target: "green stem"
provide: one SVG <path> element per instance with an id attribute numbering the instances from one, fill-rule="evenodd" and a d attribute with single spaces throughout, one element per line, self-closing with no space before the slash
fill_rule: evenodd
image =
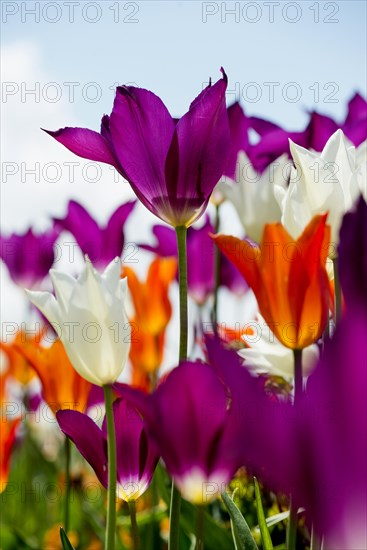
<path id="1" fill-rule="evenodd" d="M 298 403 L 303 391 L 302 359 L 302 349 L 293 350 L 294 356 L 294 404 L 298 404 Z M 287 550 L 295 550 L 296 546 L 297 532 L 297 506 L 294 504 L 292 496 L 290 498 L 289 517 L 287 535 Z"/>
<path id="2" fill-rule="evenodd" d="M 64 511 L 64 530 L 67 535 L 69 528 L 70 506 L 71 481 L 70 478 L 71 444 L 69 438 L 65 437 L 64 447 L 65 451 L 65 484 L 66 490 L 65 494 Z"/>
<path id="3" fill-rule="evenodd" d="M 197 513 L 196 534 L 196 543 L 195 550 L 203 550 L 204 548 L 204 537 L 203 539 L 204 531 L 205 507 L 202 505 L 198 506 L 197 507 Z"/>
<path id="4" fill-rule="evenodd" d="M 106 412 L 107 432 L 108 471 L 108 490 L 107 513 L 106 533 L 105 550 L 115 550 L 115 536 L 116 514 L 116 483 L 117 479 L 116 456 L 116 450 L 115 429 L 113 411 L 112 386 L 107 385 L 103 387 Z"/>
<path id="5" fill-rule="evenodd" d="M 302 349 L 293 350 L 294 358 L 294 403 L 298 403 L 298 401 L 303 391 L 303 385 L 302 362 Z"/>
<path id="6" fill-rule="evenodd" d="M 179 357 L 179 362 L 183 360 L 187 359 L 188 322 L 188 310 L 187 287 L 187 253 L 186 248 L 187 228 L 183 226 L 176 227 L 176 232 L 178 252 L 179 287 L 180 322 L 180 334 Z"/>
<path id="7" fill-rule="evenodd" d="M 214 263 L 215 261 L 214 268 L 215 277 L 214 296 L 213 307 L 212 320 L 214 327 L 215 334 L 217 329 L 218 315 L 218 299 L 220 283 L 220 272 L 221 262 L 220 251 L 218 247 L 214 245 L 215 252 Z M 220 223 L 220 205 L 216 205 L 215 230 L 216 235 L 219 231 Z"/>
<path id="8" fill-rule="evenodd" d="M 339 276 L 338 259 L 334 257 L 333 261 L 334 279 L 334 284 L 335 306 L 335 323 L 338 324 L 342 317 L 342 296 Z"/>
<path id="9" fill-rule="evenodd" d="M 187 276 L 187 255 L 186 248 L 187 228 L 184 226 L 177 226 L 176 231 L 178 254 L 179 286 L 180 322 L 179 363 L 187 358 L 188 322 Z M 179 550 L 179 524 L 181 501 L 181 495 L 177 488 L 172 484 L 170 510 L 170 521 L 169 544 L 168 546 L 169 550 Z"/>
<path id="10" fill-rule="evenodd" d="M 134 550 L 139 550 L 139 534 L 136 517 L 136 505 L 135 501 L 129 501 L 128 504 L 130 514 L 131 524 L 131 530 L 133 542 L 133 546 Z"/>

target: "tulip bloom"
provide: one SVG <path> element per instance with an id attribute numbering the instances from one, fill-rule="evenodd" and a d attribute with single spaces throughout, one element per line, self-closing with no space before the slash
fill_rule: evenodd
<path id="1" fill-rule="evenodd" d="M 0 422 L 0 493 L 5 490 L 8 480 L 12 450 L 15 442 L 17 429 L 21 421 L 21 418 L 9 419 L 2 415 Z"/>
<path id="2" fill-rule="evenodd" d="M 72 408 L 81 412 L 86 411 L 89 394 L 92 386 L 88 381 L 81 377 L 73 367 L 65 351 L 63 344 L 57 339 L 49 348 L 43 347 L 35 342 L 27 342 L 21 345 L 17 344 L 17 349 L 21 355 L 25 358 L 28 363 L 36 372 L 41 381 L 44 399 L 55 414 L 58 409 Z"/>
<path id="3" fill-rule="evenodd" d="M 124 400 L 118 398 L 113 405 L 113 411 L 116 434 L 117 472 L 117 494 L 119 498 L 128 502 L 137 500 L 146 490 L 150 483 L 159 458 L 156 448 L 146 433 L 143 421 L 135 408 Z M 65 410 L 56 413 L 57 420 L 63 433 L 73 441 L 81 454 L 93 468 L 101 484 L 107 489 L 108 482 L 107 439 L 106 418 L 101 429 L 88 416 L 77 411 Z"/>
<path id="4" fill-rule="evenodd" d="M 39 333 L 31 337 L 24 331 L 18 331 L 13 339 L 10 343 L 6 343 L 0 340 L 0 349 L 6 357 L 7 370 L 6 373 L 13 377 L 13 378 L 24 386 L 28 385 L 36 376 L 27 359 L 19 352 L 19 348 L 28 343 L 32 345 L 38 343 L 41 337 Z"/>
<path id="5" fill-rule="evenodd" d="M 343 216 L 352 206 L 360 193 L 360 187 L 363 176 L 362 168 L 358 163 L 362 160 L 357 157 L 356 149 L 348 144 L 342 131 L 338 130 L 328 141 L 321 154 L 310 151 L 291 142 L 290 146 L 293 159 L 296 167 L 292 174 L 289 187 L 283 192 L 282 205 L 282 222 L 291 235 L 296 238 L 301 234 L 304 228 L 313 216 L 320 213 L 328 212 L 328 222 L 331 227 L 331 240 L 333 245 L 330 249 L 329 256 L 334 259 L 336 255 L 336 246 L 339 241 L 339 231 Z"/>
<path id="6" fill-rule="evenodd" d="M 128 285 L 132 298 L 135 311 L 134 316 L 130 321 L 133 328 L 130 355 L 130 359 L 132 363 L 133 385 L 144 385 L 145 376 L 151 375 L 158 370 L 163 358 L 165 331 L 172 315 L 172 308 L 168 294 L 170 285 L 175 277 L 177 266 L 175 258 L 157 259 L 150 265 L 146 282 L 140 282 L 134 271 L 128 267 L 123 267 L 123 274 L 127 277 Z"/>
<path id="7" fill-rule="evenodd" d="M 231 236 L 218 235 L 212 237 L 219 248 L 237 267 L 255 293 L 261 314 L 280 342 L 292 349 L 302 349 L 315 342 L 321 335 L 328 319 L 330 296 L 329 284 L 325 266 L 329 236 L 329 232 L 326 226 L 326 215 L 313 218 L 297 241 L 293 240 L 280 223 L 265 225 L 261 248 Z"/>
<path id="8" fill-rule="evenodd" d="M 84 207 L 75 201 L 71 200 L 68 205 L 68 210 L 66 216 L 62 219 L 54 219 L 55 226 L 61 230 L 69 231 L 72 234 L 83 254 L 88 256 L 97 269 L 104 269 L 115 257 L 121 257 L 125 240 L 123 231 L 124 226 L 137 201 L 131 201 L 122 205 L 114 211 L 105 227 L 100 227 Z"/>
<path id="9" fill-rule="evenodd" d="M 14 282 L 22 287 L 35 288 L 40 284 L 47 275 L 55 260 L 54 245 L 60 233 L 54 228 L 47 232 L 42 234 L 36 234 L 30 229 L 23 235 L 13 234 L 8 237 L 0 235 L 0 257 L 7 266 L 11 277 Z"/>
<path id="10" fill-rule="evenodd" d="M 130 184 L 137 197 L 152 213 L 173 226 L 189 226 L 202 215 L 208 203 L 210 196 L 224 169 L 229 141 L 229 127 L 225 101 L 225 93 L 227 85 L 227 78 L 223 70 L 223 78 L 214 84 L 206 87 L 192 103 L 188 112 L 179 120 L 172 118 L 162 101 L 150 91 L 130 86 L 121 86 L 116 89 L 116 95 L 111 116 L 103 116 L 100 133 L 80 128 L 66 128 L 48 133 L 70 150 L 81 157 L 110 164 L 115 167 Z"/>
<path id="11" fill-rule="evenodd" d="M 342 130 L 347 138 L 357 147 L 361 145 L 367 138 L 367 102 L 357 92 L 348 103 L 348 113 L 344 122 L 339 124 L 331 118 L 327 116 L 316 112 L 312 112 L 307 126 L 303 131 L 295 132 L 290 132 L 266 120 L 255 117 L 250 117 L 249 121 L 250 127 L 254 130 L 261 136 L 261 140 L 251 148 L 251 159 L 257 169 L 264 170 L 271 162 L 284 153 L 290 154 L 289 147 L 289 139 L 301 146 L 308 149 L 321 152 L 330 138 L 338 129 Z"/>
<path id="12" fill-rule="evenodd" d="M 152 395 L 147 395 L 128 386 L 116 384 L 114 389 L 141 410 L 148 432 L 156 442 L 167 469 L 184 498 L 196 504 L 206 503 L 217 497 L 224 489 L 239 467 L 243 465 L 244 448 L 247 460 L 252 464 L 252 449 L 256 443 L 258 418 L 253 420 L 246 408 L 263 410 L 267 402 L 266 394 L 259 391 L 258 382 L 241 366 L 239 358 L 235 352 L 225 349 L 217 339 L 207 340 L 208 363 L 196 362 L 183 362 L 169 373 Z"/>
<path id="13" fill-rule="evenodd" d="M 367 443 L 365 435 L 367 428 L 366 393 L 367 383 L 367 318 L 365 306 L 354 304 L 338 326 L 332 339 L 325 344 L 324 354 L 314 372 L 309 379 L 306 393 L 301 401 L 302 412 L 295 415 L 300 421 L 296 426 L 298 432 L 290 445 L 297 445 L 299 456 L 294 458 L 299 469 L 296 480 L 302 503 L 317 532 L 325 537 L 325 547 L 340 550 L 348 548 L 363 550 L 367 547 L 367 530 L 366 526 L 367 504 L 366 490 L 367 482 Z"/>
<path id="14" fill-rule="evenodd" d="M 111 262 L 101 276 L 95 269 L 87 258 L 84 270 L 79 278 L 75 279 L 68 274 L 51 270 L 50 274 L 56 294 L 56 299 L 50 292 L 33 292 L 27 291 L 29 298 L 48 319 L 55 329 L 73 366 L 82 377 L 94 384 L 102 386 L 115 382 L 120 375 L 124 367 L 128 356 L 130 344 L 130 328 L 125 308 L 127 285 L 127 279 L 120 280 L 121 263 L 118 259 Z"/>

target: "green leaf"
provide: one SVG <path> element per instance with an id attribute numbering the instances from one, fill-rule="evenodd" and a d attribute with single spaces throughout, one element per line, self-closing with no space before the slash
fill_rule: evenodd
<path id="1" fill-rule="evenodd" d="M 231 497 L 225 492 L 221 494 L 223 501 L 227 509 L 231 519 L 232 532 L 236 550 L 258 550 L 257 545 L 251 533 L 251 531 L 245 519 Z"/>
<path id="2" fill-rule="evenodd" d="M 61 526 L 60 531 L 60 538 L 62 543 L 63 549 L 64 550 L 75 550 L 75 549 L 70 542 L 63 528 Z"/>
<path id="3" fill-rule="evenodd" d="M 285 520 L 288 520 L 289 514 L 289 510 L 286 510 L 288 511 L 278 513 L 278 514 L 273 515 L 266 518 L 266 523 L 268 527 L 271 527 Z"/>
<path id="4" fill-rule="evenodd" d="M 272 542 L 266 521 L 261 499 L 260 488 L 257 479 L 254 477 L 255 494 L 256 498 L 257 512 L 262 541 L 263 547 L 264 550 L 273 550 L 273 546 Z"/>

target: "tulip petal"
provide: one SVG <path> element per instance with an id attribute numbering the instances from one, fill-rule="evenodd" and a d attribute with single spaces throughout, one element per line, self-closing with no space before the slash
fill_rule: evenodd
<path id="1" fill-rule="evenodd" d="M 122 204 L 111 216 L 106 227 L 103 232 L 103 248 L 104 256 L 110 259 L 117 257 L 120 257 L 124 247 L 125 241 L 124 233 L 123 231 L 124 225 L 132 212 L 136 204 L 135 200 Z"/>
<path id="2" fill-rule="evenodd" d="M 26 294 L 29 299 L 45 316 L 51 324 L 58 334 L 60 332 L 62 325 L 62 319 L 59 308 L 58 304 L 55 298 L 52 294 L 48 292 L 30 291 L 25 289 Z"/>
<path id="3" fill-rule="evenodd" d="M 70 200 L 68 206 L 67 214 L 64 219 L 54 219 L 56 227 L 69 232 L 72 234 L 83 254 L 87 254 L 93 262 L 97 261 L 103 253 L 103 245 L 101 237 L 101 231 L 97 223 L 83 206 L 74 200 Z"/>
<path id="4" fill-rule="evenodd" d="M 99 480 L 103 486 L 107 488 L 108 484 L 107 464 L 106 441 L 103 436 L 102 432 L 89 416 L 76 411 L 68 410 L 63 410 L 56 413 L 57 420 L 63 433 L 73 441 L 81 454 L 87 460 L 94 470 Z"/>
<path id="5" fill-rule="evenodd" d="M 172 138 L 175 126 L 174 122 L 163 102 L 154 94 L 148 90 L 132 87 L 123 86 L 117 88 L 113 110 L 110 119 L 110 129 L 115 151 L 129 181 L 138 197 L 147 208 L 157 213 L 154 203 L 158 197 L 167 195 L 164 171 L 165 162 Z"/>
<path id="6" fill-rule="evenodd" d="M 177 187 L 168 189 L 169 195 L 173 197 L 197 200 L 200 204 L 208 198 L 223 173 L 230 138 L 228 118 L 225 103 L 225 92 L 227 85 L 227 78 L 224 72 L 224 77 L 213 86 L 206 87 L 191 105 L 189 110 L 177 123 L 175 133 L 177 140 L 176 144 L 171 147 L 167 157 L 166 174 L 171 161 L 176 170 L 179 164 L 178 178 L 167 178 L 168 181 L 177 181 Z"/>
<path id="7" fill-rule="evenodd" d="M 339 270 L 341 283 L 347 306 L 362 303 L 367 304 L 367 205 L 362 196 L 353 211 L 346 214 L 344 217 L 340 233 L 340 242 L 338 251 L 339 255 Z"/>
<path id="8" fill-rule="evenodd" d="M 58 142 L 62 144 L 73 153 L 83 158 L 112 165 L 116 168 L 117 172 L 121 170 L 109 143 L 102 135 L 97 132 L 88 129 L 75 127 L 67 127 L 56 131 L 51 131 L 45 130 L 50 136 L 55 138 Z"/>

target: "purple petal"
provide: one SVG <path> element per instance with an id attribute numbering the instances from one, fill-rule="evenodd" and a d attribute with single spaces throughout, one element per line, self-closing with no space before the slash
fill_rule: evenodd
<path id="1" fill-rule="evenodd" d="M 326 547 L 338 549 L 350 548 L 363 549 L 367 547 L 367 533 L 366 529 L 367 501 L 365 489 L 367 485 L 367 440 L 365 436 L 367 425 L 366 391 L 367 383 L 367 318 L 365 308 L 354 309 L 343 319 L 338 327 L 332 340 L 327 342 L 323 357 L 309 380 L 305 401 L 304 410 L 313 412 L 307 416 L 298 440 L 304 441 L 303 454 L 300 448 L 304 470 L 299 472 L 299 486 L 303 486 L 307 511 L 318 532 L 326 535 Z"/>
<path id="2" fill-rule="evenodd" d="M 304 132 L 288 132 L 282 129 L 276 129 L 278 130 L 271 131 L 265 134 L 260 141 L 260 142 L 253 146 L 251 156 L 251 161 L 256 170 L 261 172 L 272 162 L 284 153 L 290 155 L 289 144 L 289 138 L 297 144 L 306 146 L 306 140 Z"/>
<path id="3" fill-rule="evenodd" d="M 114 413 L 116 437 L 118 481 L 123 484 L 136 480 L 138 481 L 143 478 L 151 480 L 154 470 L 159 458 L 152 443 L 148 440 L 143 421 L 136 408 L 125 400 L 119 399 L 114 402 Z"/>
<path id="4" fill-rule="evenodd" d="M 112 165 L 119 171 L 121 170 L 115 157 L 108 140 L 103 136 L 97 132 L 87 129 L 75 127 L 68 127 L 55 131 L 43 130 L 72 152 L 83 158 Z"/>
<path id="5" fill-rule="evenodd" d="M 230 131 L 230 147 L 228 153 L 224 174 L 234 180 L 235 178 L 238 153 L 241 151 L 247 152 L 249 148 L 249 144 L 248 131 L 250 127 L 250 120 L 245 115 L 242 108 L 238 102 L 236 102 L 227 109 Z"/>
<path id="6" fill-rule="evenodd" d="M 172 475 L 182 476 L 194 467 L 199 468 L 208 475 L 217 469 L 216 459 L 218 446 L 225 422 L 226 410 L 226 394 L 224 386 L 220 383 L 210 367 L 204 364 L 187 362 L 174 369 L 153 395 L 155 416 L 146 419 L 148 426 L 158 441 L 160 450 L 168 469 Z"/>
<path id="7" fill-rule="evenodd" d="M 0 256 L 8 268 L 10 275 L 15 283 L 28 288 L 35 288 L 47 275 L 54 262 L 55 257 L 54 250 L 54 245 L 59 235 L 57 228 L 54 228 L 45 233 L 37 235 L 30 228 L 26 233 L 22 235 L 13 234 L 8 237 L 2 235 L 0 238 Z"/>
<path id="8" fill-rule="evenodd" d="M 365 121 L 367 118 L 367 101 L 357 92 L 348 103 L 348 113 L 344 124 L 350 125 L 348 124 L 353 124 L 358 121 Z"/>
<path id="9" fill-rule="evenodd" d="M 187 246 L 188 268 L 187 272 L 189 293 L 198 304 L 203 304 L 214 289 L 214 275 L 215 251 L 213 241 L 208 235 L 214 231 L 214 228 L 210 221 L 209 216 L 206 216 L 205 224 L 200 228 L 196 229 L 192 227 L 189 228 L 187 238 Z"/>
<path id="10" fill-rule="evenodd" d="M 281 127 L 274 123 L 265 119 L 264 119 L 257 117 L 250 117 L 249 122 L 250 120 L 251 127 L 254 131 L 260 135 L 258 136 L 262 136 L 270 132 L 281 130 L 282 130 Z"/>
<path id="11" fill-rule="evenodd" d="M 163 102 L 154 94 L 148 90 L 132 87 L 119 87 L 117 90 L 113 109 L 110 119 L 110 129 L 115 152 L 119 161 L 123 168 L 127 178 L 141 202 L 150 210 L 160 215 L 154 203 L 158 197 L 167 195 L 164 170 L 165 162 L 172 138 L 175 126 L 174 122 Z"/>
<path id="12" fill-rule="evenodd" d="M 61 410 L 56 413 L 56 417 L 62 431 L 68 437 L 74 442 L 79 451 L 82 455 L 92 467 L 102 485 L 107 488 L 108 484 L 107 462 L 106 441 L 103 436 L 102 432 L 89 416 L 76 411 L 70 410 Z"/>
<path id="13" fill-rule="evenodd" d="M 305 131 L 307 142 L 307 147 L 312 148 L 317 151 L 322 151 L 326 143 L 333 133 L 337 132 L 338 126 L 334 120 L 327 116 L 320 114 L 316 112 L 312 112 L 310 120 L 308 125 Z"/>
<path id="14" fill-rule="evenodd" d="M 200 205 L 207 201 L 212 191 L 222 175 L 224 170 L 230 137 L 228 117 L 225 102 L 225 93 L 227 85 L 227 79 L 225 75 L 213 86 L 206 87 L 191 105 L 189 110 L 178 122 L 175 131 L 175 135 L 167 157 L 166 172 L 167 185 L 170 198 L 178 200 L 177 208 L 182 208 L 180 200 L 187 200 L 187 209 L 195 208 L 195 202 Z"/>
<path id="15" fill-rule="evenodd" d="M 367 205 L 362 196 L 361 196 L 354 210 L 348 213 L 344 216 L 340 232 L 340 242 L 338 250 L 339 260 L 339 272 L 343 292 L 347 306 L 355 304 L 360 304 L 364 303 L 367 307 Z"/>
<path id="16" fill-rule="evenodd" d="M 136 204 L 135 200 L 122 204 L 111 216 L 106 227 L 103 231 L 103 267 L 107 266 L 114 258 L 121 256 L 125 244 L 124 225 L 131 214 Z"/>
<path id="17" fill-rule="evenodd" d="M 161 225 L 156 225 L 152 227 L 152 231 L 156 239 L 156 244 L 154 245 L 139 244 L 140 247 L 144 249 L 154 253 L 161 257 L 177 257 L 177 241 L 175 232 L 172 228 Z"/>
<path id="18" fill-rule="evenodd" d="M 54 220 L 56 227 L 69 232 L 72 234 L 83 254 L 87 254 L 93 263 L 97 262 L 103 252 L 101 230 L 97 223 L 83 206 L 74 200 L 69 200 L 67 213 L 64 219 L 56 219 Z"/>
<path id="19" fill-rule="evenodd" d="M 367 102 L 360 94 L 356 93 L 348 104 L 348 113 L 345 121 L 342 127 L 342 129 L 349 140 L 357 147 L 364 141 L 367 139 Z"/>

